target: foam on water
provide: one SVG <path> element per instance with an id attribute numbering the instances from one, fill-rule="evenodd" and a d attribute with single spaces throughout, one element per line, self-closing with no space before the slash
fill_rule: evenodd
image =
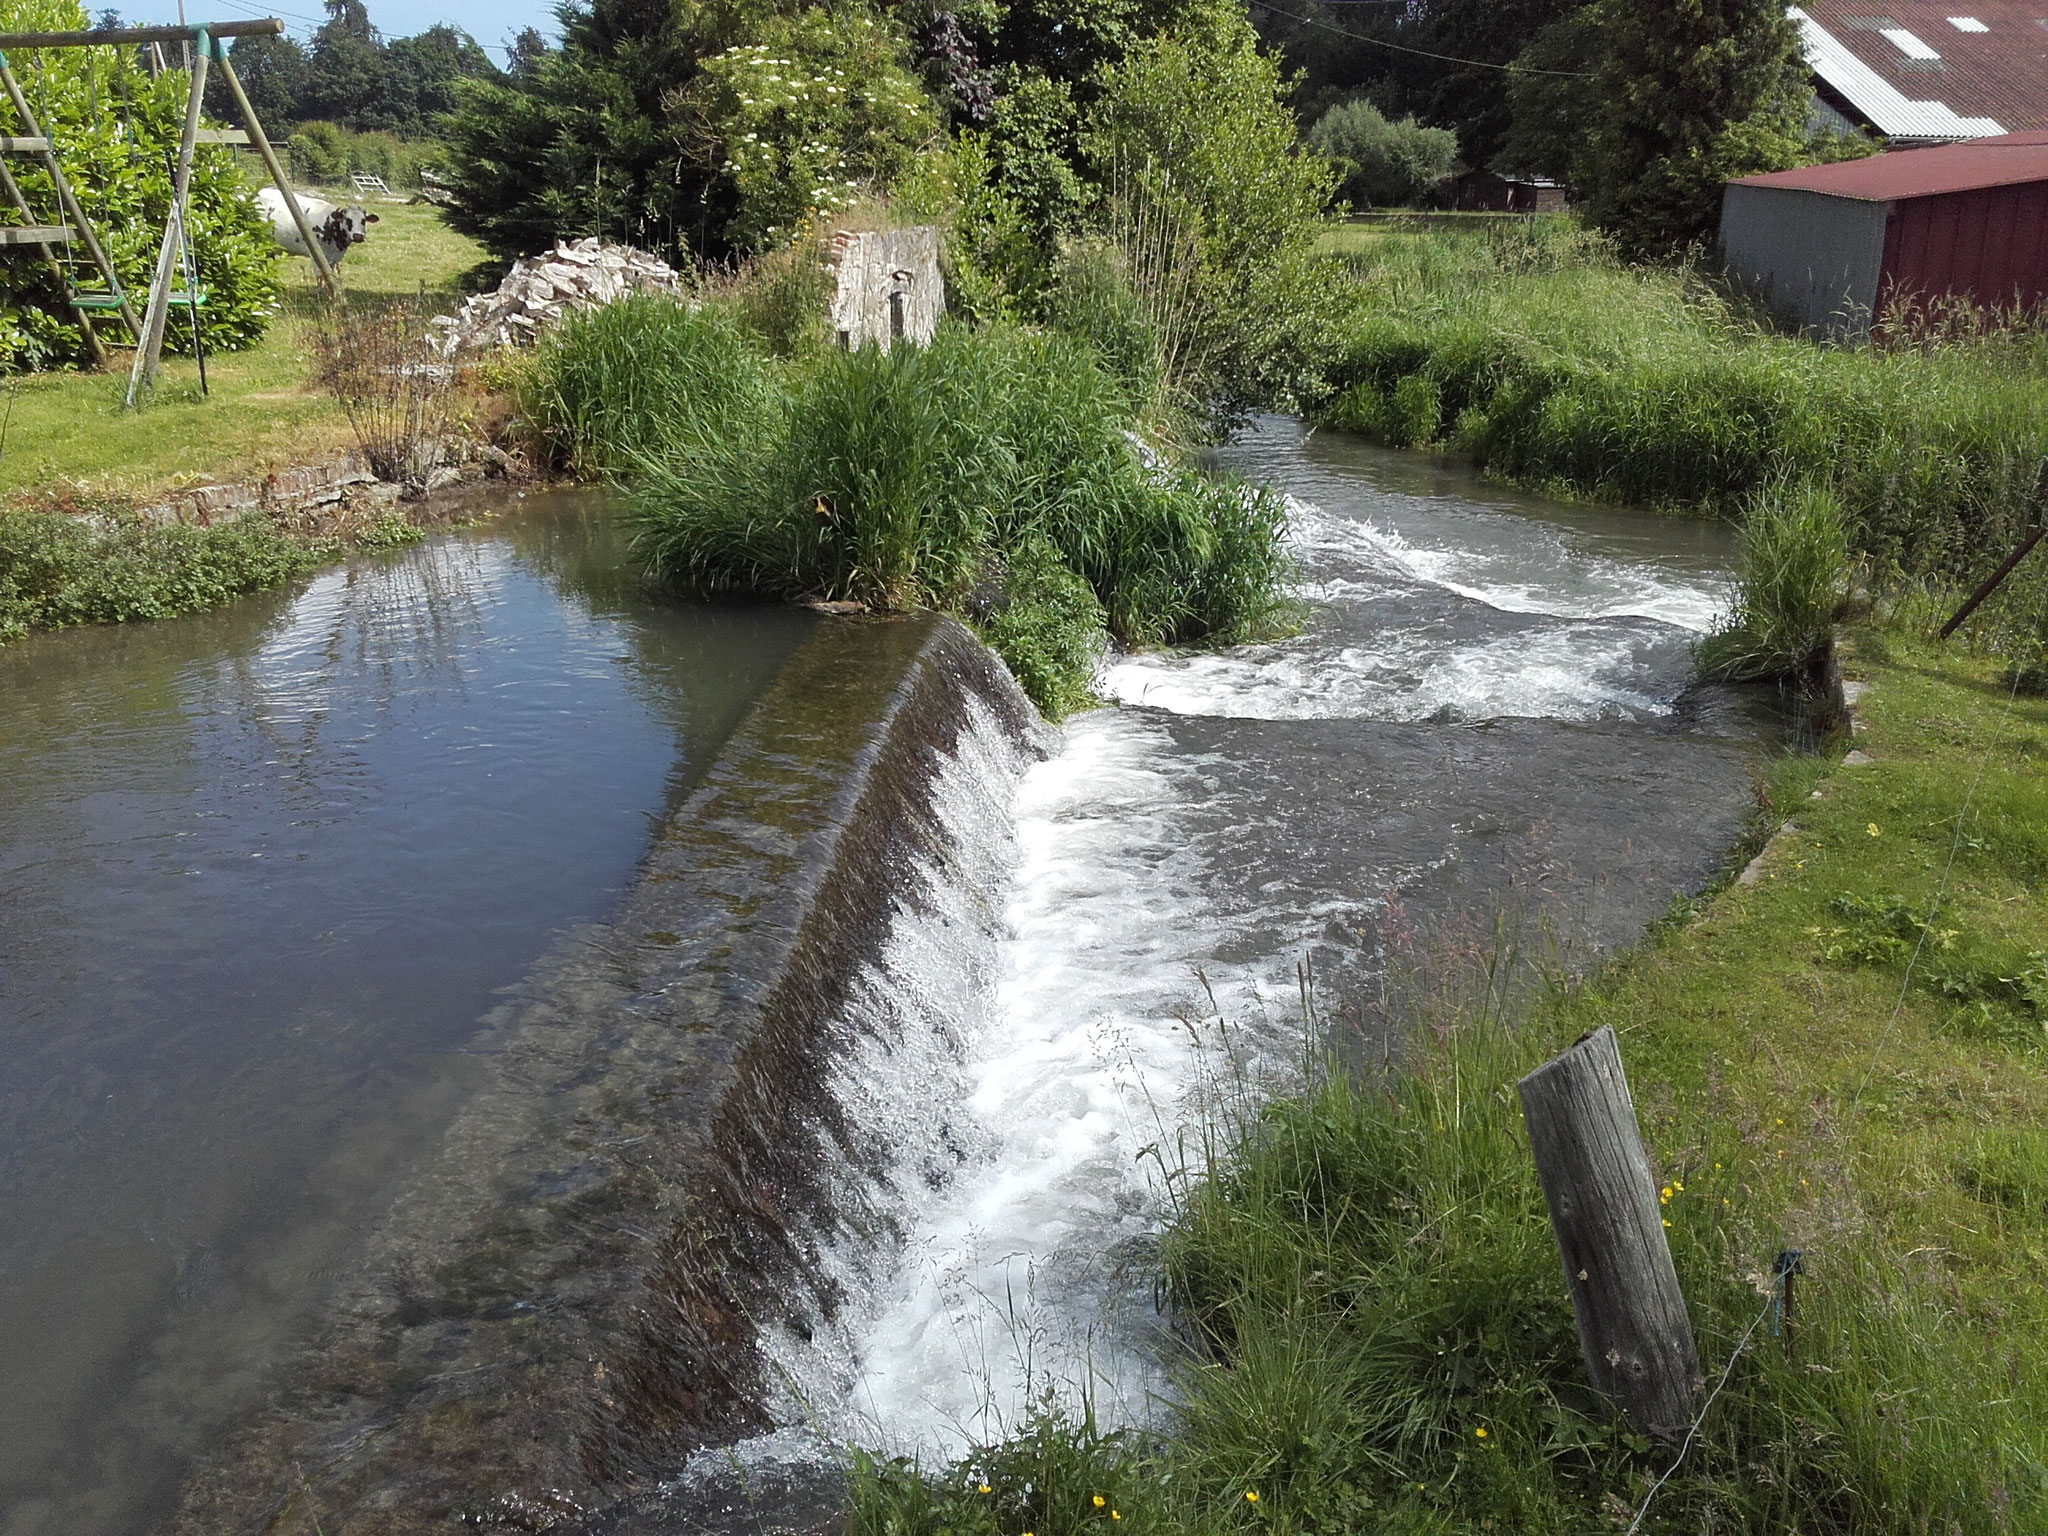
<path id="1" fill-rule="evenodd" d="M 1264 1025 L 1262 1000 L 1288 991 L 1294 958 L 1339 915 L 1335 894 L 1277 884 L 1229 907 L 1215 896 L 1236 828 L 1258 824 L 1262 801 L 1217 799 L 1226 766 L 1176 740 L 1174 715 L 1263 720 L 1479 721 L 1502 716 L 1640 720 L 1668 711 L 1690 672 L 1689 644 L 1723 602 L 1726 574 L 1577 546 L 1558 526 L 1480 506 L 1374 494 L 1370 516 L 1295 501 L 1293 535 L 1312 613 L 1300 637 L 1216 654 L 1125 656 L 1106 672 L 1107 695 L 1142 708 L 1106 709 L 1070 720 L 1055 755 L 1024 766 L 986 722 L 942 770 L 940 804 L 954 846 L 918 873 L 928 899 L 904 906 L 849 1010 L 835 1090 L 849 1115 L 894 1149 L 880 1189 L 847 1171 L 843 1229 L 826 1238 L 845 1300 L 834 1319 L 764 1341 L 789 1388 L 779 1416 L 835 1439 L 902 1452 L 948 1454 L 1000 1437 L 1048 1394 L 1072 1404 L 1086 1394 L 1103 1422 L 1142 1420 L 1163 1391 L 1159 1323 L 1136 1284 L 1165 1213 L 1158 1158 L 1229 1065 L 1284 1076 L 1298 1055 L 1298 1029 Z M 1413 872 L 1385 868 L 1388 890 Z M 1218 1014 L 1244 1027 L 1226 1040 Z"/>
<path id="2" fill-rule="evenodd" d="M 1117 1259 L 1157 1229 L 1156 1164 L 1138 1155 L 1170 1132 L 1215 1054 L 1196 1018 L 1208 1007 L 1194 969 L 1221 931 L 1203 899 L 1204 871 L 1176 815 L 1200 763 L 1172 756 L 1163 732 L 1142 717 L 1103 712 L 1072 723 L 1062 751 L 1013 778 L 983 741 L 947 769 L 940 799 L 949 829 L 975 849 L 955 867 L 923 872 L 940 897 L 924 915 L 901 914 L 851 1013 L 860 1039 L 846 1054 L 834 1091 L 858 1116 L 898 1121 L 893 1191 L 902 1246 L 885 1256 L 871 1245 L 840 1242 L 841 1281 L 852 1301 L 834 1327 L 803 1341 L 779 1332 L 767 1344 L 785 1379 L 806 1388 L 785 1410 L 863 1444 L 954 1451 L 1022 1422 L 1028 1403 L 1048 1389 L 1072 1398 L 1085 1388 L 1111 1420 L 1140 1416 L 1156 1382 L 1143 1319 L 1121 1318 L 1109 1283 Z M 994 923 L 966 881 L 1000 863 L 1014 873 L 981 886 L 1007 896 Z M 983 808 L 1011 806 L 1015 820 L 998 830 Z"/>

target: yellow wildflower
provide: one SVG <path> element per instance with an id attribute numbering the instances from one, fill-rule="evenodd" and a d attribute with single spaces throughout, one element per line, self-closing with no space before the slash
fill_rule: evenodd
<path id="1" fill-rule="evenodd" d="M 1881 836 L 1879 827 L 1874 822 L 1867 825 L 1867 835 L 1873 838 Z"/>
<path id="2" fill-rule="evenodd" d="M 1098 1495 L 1093 1496 L 1092 1502 L 1094 1506 L 1098 1508 L 1104 1507 L 1106 1503 L 1105 1497 Z"/>
<path id="3" fill-rule="evenodd" d="M 1255 1504 L 1258 1502 L 1259 1496 L 1255 1490 L 1247 1490 L 1244 1495 L 1246 1502 Z"/>
<path id="4" fill-rule="evenodd" d="M 1488 1437 L 1488 1430 L 1482 1426 L 1475 1428 L 1475 1438 L 1484 1439 Z"/>

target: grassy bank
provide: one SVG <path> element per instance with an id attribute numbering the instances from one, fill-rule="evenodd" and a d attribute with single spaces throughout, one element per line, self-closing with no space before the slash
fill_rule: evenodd
<path id="1" fill-rule="evenodd" d="M 184 483 L 255 478 L 272 469 L 332 456 L 354 446 L 348 425 L 337 405 L 311 383 L 306 327 L 313 321 L 315 286 L 310 262 L 287 259 L 285 306 L 261 341 L 246 351 L 208 357 L 209 398 L 201 394 L 194 360 L 168 357 L 163 384 L 149 410 L 123 411 L 129 353 L 116 353 L 116 367 L 106 373 L 57 373 L 0 380 L 0 502 L 36 501 L 55 496 L 144 501 Z M 350 300 L 371 304 L 420 291 L 452 296 L 457 280 L 486 254 L 474 242 L 449 230 L 429 206 L 380 202 L 370 240 L 350 253 L 339 270 Z"/>
<path id="2" fill-rule="evenodd" d="M 1192 1343 L 1171 1432 L 1146 1442 L 1058 1422 L 946 1471 L 867 1465 L 857 1482 L 862 1533 L 1200 1531 L 1592 1533 L 1625 1529 L 1671 1454 L 1629 1436 L 1590 1395 L 1512 1087 L 1519 1074 L 1589 1028 L 1610 1023 L 1621 1037 L 1711 1385 L 1728 1377 L 1690 1452 L 1640 1526 L 1652 1533 L 2002 1533 L 2041 1530 L 2048 1512 L 2048 1303 L 2037 1278 L 2048 1249 L 2048 773 L 2048 702 L 2011 692 L 1998 665 L 1871 631 L 1850 652 L 1849 671 L 1870 681 L 1857 764 L 1788 759 L 1771 782 L 1758 837 L 1776 826 L 1756 879 L 1674 912 L 1643 945 L 1586 982 L 1552 984 L 1504 1001 L 1502 947 L 1469 955 L 1412 953 L 1419 1042 L 1406 1073 L 1327 1080 L 1266 1105 L 1228 1107 L 1214 1119 L 1158 1261 Z M 1774 1257 L 1804 1250 L 1790 1335 L 1765 1311 Z"/>
<path id="3" fill-rule="evenodd" d="M 0 643 L 30 629 L 167 617 L 203 609 L 303 575 L 347 548 L 390 547 L 419 537 L 401 518 L 391 514 L 342 539 L 291 534 L 262 517 L 246 517 L 216 528 L 158 527 L 129 514 L 128 508 L 195 481 L 257 479 L 270 470 L 332 457 L 356 446 L 341 406 L 314 384 L 309 330 L 319 315 L 310 263 L 291 262 L 286 306 L 257 347 L 208 359 L 210 396 L 202 396 L 193 359 L 169 359 L 157 397 L 139 413 L 122 409 L 126 371 L 32 375 L 0 382 Z M 430 207 L 381 204 L 378 230 L 341 265 L 345 291 L 352 305 L 371 306 L 424 292 L 453 299 L 457 279 L 483 255 L 474 243 L 448 230 Z"/>
<path id="4" fill-rule="evenodd" d="M 574 468 L 606 474 L 626 486 L 640 527 L 639 552 L 655 571 L 686 590 L 782 599 L 849 601 L 874 609 L 937 608 L 967 617 L 999 653 L 1042 709 L 1054 717 L 1084 702 L 1106 638 L 1132 645 L 1237 642 L 1271 632 L 1284 619 L 1281 499 L 1236 481 L 1201 474 L 1136 438 L 1146 405 L 1112 375 L 1082 341 L 1009 324 L 942 327 L 929 347 L 847 352 L 821 344 L 777 358 L 732 299 L 687 307 L 647 297 L 572 318 L 543 343 L 525 382 L 528 410 Z"/>
<path id="5" fill-rule="evenodd" d="M 1549 217 L 1472 232 L 1387 226 L 1345 232 L 1362 305 L 1324 419 L 1398 445 L 1446 444 L 1506 478 L 1558 495 L 1732 515 L 1755 487 L 1774 480 L 1823 481 L 1838 490 L 1857 545 L 1879 573 L 1958 575 L 1984 567 L 2018 536 L 2028 492 L 2048 443 L 2048 334 L 2027 325 L 1985 332 L 1961 324 L 1935 328 L 1923 346 L 1837 348 L 1774 333 L 1743 305 L 1693 271 L 1619 265 L 1569 220 Z"/>

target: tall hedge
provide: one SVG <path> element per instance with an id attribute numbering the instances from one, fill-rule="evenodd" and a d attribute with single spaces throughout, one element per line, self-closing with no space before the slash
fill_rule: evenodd
<path id="1" fill-rule="evenodd" d="M 172 160 L 182 127 L 187 78 L 175 68 L 152 81 L 136 50 L 111 47 L 14 51 L 9 57 L 32 108 L 55 142 L 65 174 L 138 310 L 150 283 L 170 199 Z M 208 304 L 201 312 L 204 340 L 211 351 L 244 347 L 261 336 L 281 296 L 277 250 L 231 149 L 202 146 L 195 159 L 189 231 Z M 34 248 L 0 248 L 0 370 L 16 372 L 78 364 L 90 356 L 74 316 Z M 77 0 L 0 0 L 0 30 L 79 30 L 91 24 Z M 39 222 L 60 223 L 54 188 L 36 160 L 17 156 L 10 163 Z M 190 351 L 190 322 L 174 313 L 166 349 Z M 73 246 L 83 287 L 99 283 L 81 243 Z M 116 315 L 100 327 L 103 338 L 124 338 Z M 23 131 L 1 102 L 6 134 Z M 5 206 L 0 219 L 19 223 L 19 214 Z"/>

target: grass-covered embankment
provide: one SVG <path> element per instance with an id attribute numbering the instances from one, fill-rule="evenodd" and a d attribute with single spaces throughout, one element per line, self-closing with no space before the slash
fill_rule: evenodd
<path id="1" fill-rule="evenodd" d="M 255 513 L 212 528 L 160 525 L 133 514 L 133 507 L 194 481 L 258 479 L 271 470 L 337 456 L 355 445 L 344 410 L 313 378 L 309 332 L 320 314 L 309 263 L 287 262 L 287 303 L 263 338 L 247 350 L 208 359 L 209 395 L 201 395 L 194 360 L 167 357 L 164 382 L 143 411 L 123 409 L 127 371 L 51 373 L 0 380 L 0 644 L 33 629 L 170 617 L 209 608 L 306 574 L 348 548 L 389 548 L 420 537 L 400 516 L 386 515 L 343 538 L 299 535 Z M 371 241 L 351 252 L 340 269 L 349 303 L 367 309 L 424 292 L 453 302 L 457 281 L 482 255 L 481 247 L 447 229 L 433 208 L 384 203 Z"/>
<path id="2" fill-rule="evenodd" d="M 1054 1421 L 954 1469 L 865 1466 L 855 1480 L 863 1536 L 1172 1531 L 1597 1533 L 1623 1530 L 1672 1454 L 1631 1437 L 1590 1394 L 1514 1091 L 1516 1077 L 1587 1029 L 1609 1023 L 1620 1034 L 1711 1387 L 1728 1375 L 1699 1436 L 1639 1528 L 1662 1536 L 2034 1532 L 2048 1520 L 2048 1387 L 2048 1072 L 2048 701 L 2011 693 L 1998 665 L 1867 633 L 1849 667 L 1870 681 L 1861 764 L 1789 758 L 1771 782 L 1760 878 L 1683 909 L 1599 975 L 1503 1001 L 1485 982 L 1510 968 L 1499 948 L 1480 956 L 1479 981 L 1418 990 L 1416 1047 L 1388 1078 L 1333 1075 L 1298 1093 L 1217 1116 L 1160 1253 L 1161 1283 L 1190 1330 L 1180 1406 L 1163 1437 L 1104 1436 Z M 1804 1251 L 1789 1334 L 1763 1315 L 1774 1259 L 1788 1247 Z M 1458 954 L 1409 954 L 1417 973 L 1460 975 Z"/>
<path id="3" fill-rule="evenodd" d="M 943 327 L 928 348 L 805 349 L 778 359 L 726 302 L 686 306 L 652 296 L 622 301 L 568 321 L 543 343 L 525 382 L 528 410 L 574 468 L 615 478 L 629 494 L 642 556 L 657 574 L 688 590 L 784 599 L 850 601 L 875 609 L 937 608 L 966 616 L 1002 656 L 1042 710 L 1055 717 L 1085 702 L 1102 644 L 1234 643 L 1269 631 L 1282 614 L 1282 505 L 1277 495 L 1182 466 L 1135 436 L 1143 407 L 1078 340 L 1008 324 Z"/>
<path id="4" fill-rule="evenodd" d="M 97 503 L 118 500 L 141 503 L 195 481 L 256 479 L 270 470 L 336 456 L 355 444 L 340 406 L 313 381 L 307 332 L 318 314 L 311 263 L 292 257 L 284 262 L 285 302 L 262 338 L 246 350 L 208 356 L 209 395 L 201 395 L 196 362 L 189 356 L 166 356 L 164 378 L 147 410 L 123 410 L 130 353 L 118 352 L 108 372 L 55 372 L 8 377 L 0 385 L 0 501 L 20 503 L 62 494 Z M 380 221 L 337 269 L 350 303 L 373 306 L 425 291 L 453 307 L 458 280 L 486 255 L 479 245 L 449 229 L 433 207 L 392 202 L 374 206 Z"/>
<path id="5" fill-rule="evenodd" d="M 1500 475 L 1556 494 L 1732 515 L 1762 483 L 1820 481 L 1838 490 L 1856 546 L 1883 571 L 1955 574 L 1989 565 L 2024 526 L 2026 496 L 2048 444 L 2048 332 L 2026 325 L 1987 329 L 1953 322 L 1921 331 L 1922 345 L 1838 348 L 1775 333 L 1698 271 L 1618 263 L 1568 218 L 1551 217 L 1478 231 L 1374 228 L 1349 251 L 1359 306 L 1323 419 L 1398 445 L 1446 444 Z"/>

